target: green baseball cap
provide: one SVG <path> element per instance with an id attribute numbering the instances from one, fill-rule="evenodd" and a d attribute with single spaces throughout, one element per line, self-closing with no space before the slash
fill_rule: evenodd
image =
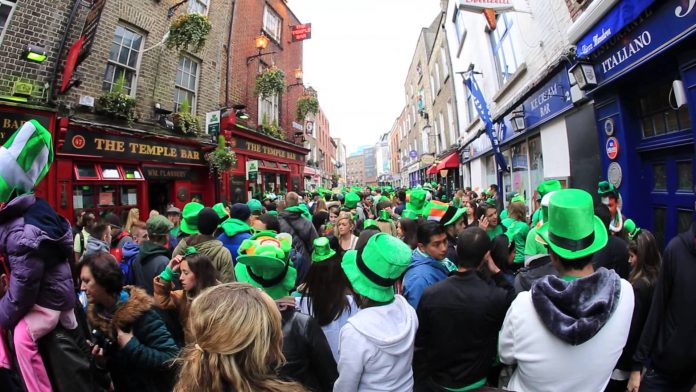
<path id="1" fill-rule="evenodd" d="M 188 202 L 184 207 L 182 214 L 183 219 L 181 220 L 180 230 L 186 234 L 193 235 L 199 233 L 197 225 L 198 221 L 198 215 L 201 210 L 206 207 L 202 204 L 195 202 Z"/>
<path id="2" fill-rule="evenodd" d="M 263 207 L 261 202 L 259 200 L 255 199 L 251 199 L 246 203 L 250 210 L 252 214 L 256 212 L 259 213 L 263 211 Z"/>
<path id="3" fill-rule="evenodd" d="M 558 255 L 566 259 L 576 259 L 590 255 L 604 248 L 608 240 L 608 231 L 600 219 L 594 215 L 594 210 L 592 196 L 585 191 L 578 189 L 563 189 L 556 192 L 550 197 L 548 211 L 548 220 L 538 230 L 538 234 L 550 247 Z"/>
<path id="4" fill-rule="evenodd" d="M 385 233 L 378 233 L 371 237 L 363 248 L 358 250 L 349 250 L 344 254 L 341 265 L 354 291 L 359 294 L 378 302 L 390 302 L 394 297 L 394 284 L 403 274 L 411 263 L 412 250 L 402 241 L 397 238 Z"/>
<path id="5" fill-rule="evenodd" d="M 146 220 L 146 229 L 149 235 L 162 235 L 169 234 L 173 227 L 172 221 L 161 215 L 157 215 Z"/>

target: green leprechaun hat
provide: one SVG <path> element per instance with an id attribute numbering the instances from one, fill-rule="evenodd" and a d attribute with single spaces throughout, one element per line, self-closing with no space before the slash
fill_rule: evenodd
<path id="1" fill-rule="evenodd" d="M 456 208 L 444 202 L 435 200 L 429 202 L 423 210 L 423 216 L 425 216 L 428 221 L 433 221 L 438 222 L 446 226 L 453 224 L 466 212 L 466 208 Z"/>
<path id="2" fill-rule="evenodd" d="M 257 238 L 244 240 L 240 246 L 235 269 L 235 273 L 238 281 L 246 282 L 263 290 L 275 300 L 289 295 L 294 286 L 297 275 L 295 268 L 291 266 L 281 243 L 278 239 L 270 236 L 257 234 Z"/>
<path id="3" fill-rule="evenodd" d="M 637 235 L 640 231 L 642 229 L 638 227 L 632 219 L 626 219 L 624 222 L 624 227 L 626 230 L 628 234 L 628 239 L 632 241 Z"/>
<path id="4" fill-rule="evenodd" d="M 401 218 L 406 218 L 414 220 L 417 220 L 418 218 L 418 214 L 417 214 L 413 211 L 409 209 L 405 209 L 402 211 Z"/>
<path id="5" fill-rule="evenodd" d="M 370 229 L 375 230 L 380 230 L 380 229 L 376 221 L 372 219 L 365 219 L 363 223 L 363 229 L 366 230 Z"/>
<path id="6" fill-rule="evenodd" d="M 345 196 L 344 203 L 345 207 L 349 209 L 351 209 L 356 208 L 359 201 L 360 201 L 360 197 L 357 193 L 353 192 L 348 192 Z"/>
<path id="7" fill-rule="evenodd" d="M 394 283 L 401 277 L 408 267 L 411 261 L 411 249 L 402 241 L 397 238 L 385 233 L 377 233 L 370 238 L 364 247 L 358 250 L 349 250 L 344 255 L 341 264 L 345 274 L 351 284 L 354 291 L 359 294 L 377 302 L 391 302 L 394 297 Z"/>
<path id="8" fill-rule="evenodd" d="M 598 184 L 598 195 L 602 198 L 613 196 L 618 199 L 618 192 L 613 184 L 607 181 L 600 181 Z"/>
<path id="9" fill-rule="evenodd" d="M 562 189 L 562 185 L 560 181 L 555 179 L 551 179 L 553 180 L 548 180 L 544 181 L 538 185 L 537 190 L 537 200 L 541 200 L 544 196 L 550 192 L 560 190 Z"/>
<path id="10" fill-rule="evenodd" d="M 36 185 L 42 180 L 47 173 L 54 158 L 51 135 L 37 120 L 29 120 L 20 127 L 5 143 L 0 149 L 0 202 L 7 202 L 13 194 L 20 195 L 31 193 Z"/>
<path id="11" fill-rule="evenodd" d="M 217 203 L 211 207 L 215 211 L 219 218 L 219 226 L 220 226 L 230 217 L 223 203 Z"/>
<path id="12" fill-rule="evenodd" d="M 330 247 L 330 240 L 326 237 L 317 237 L 313 242 L 313 251 L 311 257 L 313 263 L 321 262 L 330 259 L 336 255 L 336 251 Z"/>
<path id="13" fill-rule="evenodd" d="M 422 215 L 425 204 L 426 198 L 426 192 L 422 189 L 418 188 L 413 190 L 410 194 L 409 200 L 406 205 L 406 209 L 413 211 L 417 215 Z"/>
<path id="14" fill-rule="evenodd" d="M 182 219 L 180 227 L 180 230 L 186 234 L 191 235 L 197 234 L 199 233 L 197 225 L 198 223 L 198 215 L 201 210 L 205 208 L 202 204 L 195 202 L 188 202 L 184 207 L 182 211 Z"/>
<path id="15" fill-rule="evenodd" d="M 590 255 L 604 248 L 608 239 L 608 231 L 600 219 L 594 215 L 592 196 L 585 191 L 578 189 L 564 189 L 555 192 L 549 199 L 548 220 L 538 230 L 538 234 L 550 247 L 555 253 L 566 259 L 576 259 Z"/>

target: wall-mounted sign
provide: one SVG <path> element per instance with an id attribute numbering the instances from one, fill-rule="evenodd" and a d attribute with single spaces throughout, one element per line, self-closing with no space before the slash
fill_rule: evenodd
<path id="1" fill-rule="evenodd" d="M 311 33 L 312 29 L 311 27 L 311 23 L 302 24 L 291 26 L 290 27 L 292 38 L 292 42 L 302 41 L 306 39 L 311 39 Z"/>
<path id="2" fill-rule="evenodd" d="M 47 129 L 50 129 L 50 121 L 49 117 L 20 112 L 12 112 L 0 111 L 0 145 L 4 144 L 7 139 L 26 122 L 32 119 L 37 121 Z"/>
<path id="3" fill-rule="evenodd" d="M 178 167 L 167 167 L 155 166 L 143 165 L 143 171 L 146 179 L 151 180 L 151 179 L 160 180 L 170 180 L 174 179 L 183 180 L 189 179 L 190 175 L 190 171 L 188 168 Z"/>
<path id="4" fill-rule="evenodd" d="M 619 143 L 617 138 L 615 137 L 609 137 L 607 140 L 606 145 L 606 149 L 607 157 L 612 160 L 616 158 L 618 156 L 619 150 Z"/>
<path id="5" fill-rule="evenodd" d="M 206 133 L 210 135 L 218 135 L 220 131 L 220 122 L 221 110 L 206 112 Z"/>
<path id="6" fill-rule="evenodd" d="M 614 119 L 612 118 L 607 118 L 604 122 L 604 129 L 605 133 L 608 137 L 613 135 L 615 130 L 615 126 Z"/>
<path id="7" fill-rule="evenodd" d="M 621 184 L 622 180 L 622 168 L 618 162 L 613 162 L 608 166 L 607 175 L 607 180 L 617 188 L 619 188 Z"/>
<path id="8" fill-rule="evenodd" d="M 69 129 L 62 148 L 58 153 L 88 155 L 98 157 L 103 157 L 144 161 L 153 161 L 177 163 L 205 164 L 204 156 L 201 151 L 193 147 L 177 145 L 158 140 L 150 140 L 103 133 L 94 133 L 83 130 Z"/>
<path id="9" fill-rule="evenodd" d="M 433 155 L 429 154 L 422 154 L 420 158 L 421 163 L 425 164 L 426 165 L 431 165 L 434 163 L 435 159 L 435 158 Z"/>
<path id="10" fill-rule="evenodd" d="M 417 158 L 418 154 L 416 150 L 411 150 L 409 153 L 409 157 L 412 158 Z"/>
<path id="11" fill-rule="evenodd" d="M 553 118 L 564 111 L 574 107 L 570 95 L 570 83 L 567 70 L 563 68 L 547 82 L 539 88 L 528 98 L 523 103 L 526 129 L 531 129 L 540 124 Z"/>
<path id="12" fill-rule="evenodd" d="M 92 44 L 93 44 L 99 23 L 102 11 L 104 8 L 106 0 L 95 0 L 86 18 L 82 33 L 83 38 L 84 36 L 84 42 L 79 53 L 77 64 L 78 65 L 84 61 L 90 55 Z"/>
<path id="13" fill-rule="evenodd" d="M 304 157 L 301 155 L 294 152 L 261 144 L 237 137 L 236 137 L 231 140 L 231 145 L 234 150 L 244 150 L 256 153 L 263 154 L 274 157 L 279 158 L 298 161 L 304 161 Z"/>
<path id="14" fill-rule="evenodd" d="M 314 122 L 312 121 L 306 121 L 305 126 L 306 133 L 309 135 L 313 135 L 314 131 Z"/>

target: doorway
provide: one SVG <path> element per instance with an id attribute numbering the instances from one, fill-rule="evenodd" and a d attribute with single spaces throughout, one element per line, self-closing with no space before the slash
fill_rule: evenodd
<path id="1" fill-rule="evenodd" d="M 173 183 L 169 182 L 148 182 L 148 201 L 150 210 L 157 210 L 159 213 L 165 215 L 167 207 L 171 202 L 171 197 L 170 197 Z"/>

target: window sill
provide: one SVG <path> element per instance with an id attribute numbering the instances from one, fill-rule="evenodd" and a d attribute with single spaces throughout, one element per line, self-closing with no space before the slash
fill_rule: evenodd
<path id="1" fill-rule="evenodd" d="M 526 63 L 522 62 L 517 70 L 503 86 L 496 92 L 492 98 L 492 102 L 497 102 L 502 95 L 503 95 L 526 73 L 527 69 Z"/>

